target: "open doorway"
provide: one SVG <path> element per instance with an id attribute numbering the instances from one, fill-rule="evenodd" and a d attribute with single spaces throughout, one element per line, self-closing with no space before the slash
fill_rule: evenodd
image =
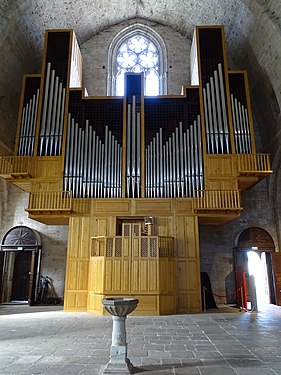
<path id="1" fill-rule="evenodd" d="M 243 288 L 243 300 L 239 300 L 238 302 L 240 306 L 247 307 L 247 302 L 251 307 L 251 309 L 262 309 L 267 305 L 271 303 L 276 305 L 276 285 L 274 277 L 272 258 L 275 253 L 275 248 L 273 240 L 268 232 L 261 228 L 255 227 L 251 227 L 240 233 L 237 240 L 234 257 L 235 261 L 235 268 L 237 288 Z"/>
<path id="2" fill-rule="evenodd" d="M 258 252 L 251 250 L 247 252 L 248 266 L 249 277 L 250 285 L 249 284 L 251 290 L 250 294 L 252 294 L 252 304 L 251 308 L 254 310 L 263 310 L 266 306 L 270 304 L 270 298 L 268 276 L 268 267 L 266 259 L 266 252 Z"/>

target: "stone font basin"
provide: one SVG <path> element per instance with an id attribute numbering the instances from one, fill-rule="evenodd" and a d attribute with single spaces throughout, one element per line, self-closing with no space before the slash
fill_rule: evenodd
<path id="1" fill-rule="evenodd" d="M 111 315 L 118 316 L 125 316 L 129 314 L 134 311 L 138 304 L 139 300 L 134 298 L 106 298 L 102 300 L 102 303 L 105 308 Z"/>

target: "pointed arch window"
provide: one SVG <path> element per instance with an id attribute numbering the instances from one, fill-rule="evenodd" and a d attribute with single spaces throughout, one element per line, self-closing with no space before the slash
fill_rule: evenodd
<path id="1" fill-rule="evenodd" d="M 124 96 L 124 76 L 126 72 L 144 73 L 144 94 L 148 96 L 153 96 L 167 93 L 166 74 L 166 49 L 163 41 L 155 31 L 146 26 L 137 24 L 130 27 L 124 30 L 115 37 L 109 49 L 108 84 L 108 95 Z"/>

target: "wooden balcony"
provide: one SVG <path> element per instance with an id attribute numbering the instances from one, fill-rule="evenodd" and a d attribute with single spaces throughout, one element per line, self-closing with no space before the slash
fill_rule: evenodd
<path id="1" fill-rule="evenodd" d="M 26 210 L 29 214 L 29 217 L 46 224 L 67 224 L 69 216 L 72 210 L 72 191 L 40 191 L 38 192 L 31 192 L 29 196 L 29 204 Z"/>
<path id="2" fill-rule="evenodd" d="M 176 311 L 176 289 L 175 284 L 176 276 L 176 263 L 174 241 L 173 237 L 149 236 L 108 236 L 104 237 L 92 237 L 90 265 L 89 268 L 88 311 L 100 315 L 105 314 L 101 302 L 102 298 L 113 296 L 123 297 L 128 296 L 133 296 L 139 299 L 140 302 L 135 314 L 157 315 L 175 313 Z"/>
<path id="3" fill-rule="evenodd" d="M 237 154 L 238 183 L 238 187 L 243 191 L 248 189 L 272 173 L 270 165 L 270 154 Z"/>
<path id="4" fill-rule="evenodd" d="M 28 177 L 32 177 L 30 175 L 30 171 L 31 161 L 32 157 L 28 156 L 4 156 L 0 157 L 0 177 L 1 177 L 8 180 L 15 179 L 20 179 Z"/>
<path id="5" fill-rule="evenodd" d="M 195 197 L 193 201 L 193 209 L 194 213 L 198 214 L 199 220 L 200 223 L 209 224 L 223 224 L 239 216 L 241 209 L 242 211 L 240 200 L 240 192 L 233 190 L 196 190 L 195 193 Z"/>

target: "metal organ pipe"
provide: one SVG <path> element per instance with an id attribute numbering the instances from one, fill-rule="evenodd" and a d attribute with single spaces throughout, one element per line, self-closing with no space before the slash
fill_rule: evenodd
<path id="1" fill-rule="evenodd" d="M 51 67 L 51 63 L 48 63 L 47 66 L 46 78 L 45 83 L 45 87 L 44 98 L 42 114 L 41 126 L 40 137 L 40 148 L 39 155 L 42 155 L 43 149 L 43 145 L 45 133 L 46 120 L 47 110 L 48 97 L 49 89 L 50 71 Z"/>
<path id="2" fill-rule="evenodd" d="M 183 124 L 179 121 L 179 125 L 164 144 L 162 138 L 163 131 L 161 127 L 145 149 L 146 161 L 146 187 L 147 197 L 180 197 L 193 196 L 194 189 L 203 189 L 203 166 L 202 139 L 200 115 L 198 115 L 191 126 L 185 131 L 183 131 Z"/>
<path id="3" fill-rule="evenodd" d="M 108 158 L 107 175 L 107 197 L 110 197 L 110 193 L 111 179 L 111 173 L 112 161 L 111 159 L 112 147 L 111 143 L 112 139 L 111 135 L 111 131 L 109 131 L 108 134 Z"/>
<path id="4" fill-rule="evenodd" d="M 66 89 L 64 88 L 63 87 L 62 92 L 61 106 L 60 113 L 60 120 L 59 125 L 60 123 L 58 137 L 58 151 L 56 154 L 56 155 L 60 155 L 61 154 L 62 140 L 63 129 L 64 113 L 65 103 Z"/>
<path id="5" fill-rule="evenodd" d="M 208 110 L 209 132 L 210 136 L 212 153 L 215 153 L 216 149 L 215 150 L 214 135 L 214 131 L 212 113 L 211 108 L 212 104 L 211 103 L 211 99 L 210 84 L 208 83 L 206 84 L 207 98 L 207 106 Z"/>
<path id="6" fill-rule="evenodd" d="M 177 194 L 178 198 L 180 194 L 180 158 L 179 151 L 180 153 L 179 146 L 179 130 L 180 129 L 176 128 L 175 137 L 175 143 L 176 163 L 176 176 Z"/>
<path id="7" fill-rule="evenodd" d="M 214 70 L 215 93 L 216 103 L 217 114 L 218 118 L 218 128 L 219 136 L 220 140 L 221 152 L 224 153 L 224 141 L 223 126 L 222 122 L 221 103 L 221 97 L 220 93 L 219 84 L 218 72 Z"/>
<path id="8" fill-rule="evenodd" d="M 101 147 L 101 156 L 100 173 L 100 180 L 101 178 L 100 187 L 100 197 L 103 197 L 103 189 L 104 173 L 104 164 L 105 146 L 102 142 Z"/>
<path id="9" fill-rule="evenodd" d="M 156 196 L 159 197 L 160 195 L 160 156 L 159 133 L 156 133 L 155 150 L 156 171 L 155 169 L 156 176 Z"/>
<path id="10" fill-rule="evenodd" d="M 85 121 L 85 129 L 83 130 L 75 121 L 69 113 L 68 118 L 68 127 L 66 144 L 64 184 L 65 188 L 73 191 L 73 198 L 84 197 L 91 197 L 95 198 L 110 197 L 121 197 L 121 185 L 122 153 L 122 149 L 112 132 L 106 125 L 105 130 L 105 141 L 103 142 L 89 123 L 89 119 Z"/>
<path id="11" fill-rule="evenodd" d="M 188 196 L 192 196 L 192 187 L 191 180 L 192 182 L 191 169 L 191 155 L 190 138 L 190 129 L 187 129 L 186 137 L 187 147 L 187 154 L 188 164 L 187 168 L 188 184 Z"/>
<path id="12" fill-rule="evenodd" d="M 55 117 L 53 121 L 54 125 L 54 154 L 56 155 L 58 154 L 59 144 L 59 140 L 60 122 L 61 105 L 62 97 L 62 83 L 59 83 L 58 87 L 57 102 L 57 110 L 55 114 L 54 112 L 54 117 Z"/>
<path id="13" fill-rule="evenodd" d="M 249 126 L 247 108 L 243 105 L 236 99 L 232 93 L 231 96 L 231 105 L 233 122 L 234 126 L 235 140 L 236 152 L 239 153 L 247 153 L 245 154 L 251 153 L 251 147 L 250 130 Z"/>
<path id="14" fill-rule="evenodd" d="M 104 156 L 105 154 L 104 163 L 104 183 L 103 192 L 103 196 L 106 197 L 106 193 L 107 181 L 107 174 L 108 156 L 108 126 L 106 126 L 105 129 L 105 145 Z M 93 164 L 94 166 L 94 163 Z"/>
<path id="15" fill-rule="evenodd" d="M 247 137 L 248 143 L 249 153 L 252 153 L 251 143 L 250 130 L 248 117 L 248 113 L 247 108 L 244 108 L 245 114 L 246 127 L 247 131 Z"/>
<path id="16" fill-rule="evenodd" d="M 166 145 L 163 145 L 163 197 L 167 197 L 167 183 L 166 166 Z"/>
<path id="17" fill-rule="evenodd" d="M 30 106 L 31 110 L 30 119 L 30 123 L 27 136 L 27 155 L 31 155 L 31 140 L 33 132 L 33 126 L 35 113 L 35 107 L 36 97 L 34 94 L 31 100 L 30 98 Z"/>
<path id="18" fill-rule="evenodd" d="M 229 144 L 229 135 L 227 111 L 224 80 L 223 75 L 222 64 L 218 63 L 218 70 L 214 70 L 214 76 L 210 78 L 203 90 L 203 100 L 206 129 L 207 153 L 230 153 Z"/>
<path id="19" fill-rule="evenodd" d="M 233 94 L 231 94 L 231 101 L 232 117 L 234 129 L 234 134 L 235 142 L 236 152 L 239 152 L 238 139 L 238 131 L 236 119 L 234 103 Z"/>
<path id="20" fill-rule="evenodd" d="M 246 147 L 244 131 L 243 124 L 243 120 L 241 107 L 241 103 L 237 101 L 238 111 L 239 120 L 241 132 L 241 140 L 243 153 L 247 153 L 247 149 Z"/>
<path id="21" fill-rule="evenodd" d="M 212 152 L 211 144 L 210 139 L 211 135 L 210 134 L 209 125 L 208 112 L 207 101 L 207 97 L 206 88 L 203 88 L 203 95 L 204 111 L 205 121 L 206 129 L 207 147 L 207 152 L 210 153 Z"/>
<path id="22" fill-rule="evenodd" d="M 59 81 L 59 77 L 56 76 L 55 79 L 54 97 L 53 104 L 53 108 L 51 108 L 52 114 L 51 122 L 50 135 L 50 154 L 52 154 L 53 144 L 54 140 L 55 142 L 54 136 L 55 138 L 56 122 L 57 105 L 58 97 Z"/>
<path id="23" fill-rule="evenodd" d="M 226 152 L 228 155 L 230 151 L 229 148 L 229 135 L 228 124 L 227 111 L 225 95 L 224 83 L 222 67 L 222 64 L 218 64 L 219 78 L 219 82 L 221 98 L 222 108 L 223 120 L 224 128 L 224 132 L 226 143 Z"/>
<path id="24" fill-rule="evenodd" d="M 134 94 L 132 97 L 132 103 L 127 105 L 127 146 L 126 169 L 126 191 L 127 197 L 140 197 L 141 185 L 140 187 L 141 175 L 141 114 L 137 110 L 136 96 Z"/>
<path id="25" fill-rule="evenodd" d="M 34 141 L 36 125 L 38 106 L 39 88 L 36 93 L 31 97 L 22 110 L 22 114 L 21 125 L 20 136 L 18 150 L 18 154 L 22 156 L 26 156 L 33 155 L 34 145 Z"/>
<path id="26" fill-rule="evenodd" d="M 243 137 L 244 142 L 245 146 L 245 151 L 247 154 L 249 153 L 248 144 L 247 136 L 246 123 L 245 117 L 244 106 L 239 103 L 239 108 L 241 112 L 242 121 Z"/>
<path id="27" fill-rule="evenodd" d="M 195 157 L 194 150 L 194 132 L 193 125 L 191 125 L 190 128 L 190 153 L 191 159 L 190 157 L 191 163 L 191 183 L 192 187 L 191 190 L 191 194 L 192 196 L 195 188 L 195 164 L 194 159 L 195 161 L 194 155 Z"/>
<path id="28" fill-rule="evenodd" d="M 201 126 L 201 122 L 200 115 L 197 116 L 198 135 L 198 144 L 199 162 L 199 189 L 202 190 L 203 188 L 203 163 L 202 144 L 202 137 Z"/>
<path id="29" fill-rule="evenodd" d="M 76 181 L 76 197 L 79 197 L 80 195 L 80 171 L 81 161 L 82 139 L 82 130 L 77 124 L 78 132 L 78 149 L 76 150 L 77 158 L 77 162 Z"/>
<path id="30" fill-rule="evenodd" d="M 30 101 L 29 102 L 26 106 L 27 109 L 26 124 L 24 136 L 24 150 L 23 148 L 24 155 L 27 155 L 28 147 L 28 135 L 30 123 L 30 119 L 31 105 Z"/>
<path id="31" fill-rule="evenodd" d="M 33 125 L 32 129 L 31 146 L 31 150 L 30 155 L 33 155 L 34 151 L 34 143 L 36 128 L 37 118 L 38 110 L 38 106 L 40 91 L 40 89 L 37 89 L 36 97 L 35 102 L 35 109 Z"/>
<path id="32" fill-rule="evenodd" d="M 217 153 L 219 152 L 219 142 L 218 137 L 219 139 L 218 132 L 217 114 L 216 111 L 216 102 L 215 93 L 214 80 L 212 76 L 210 79 L 210 84 L 211 94 L 210 92 L 211 97 L 211 101 L 212 115 L 214 127 L 214 133 L 216 149 Z"/>
<path id="33" fill-rule="evenodd" d="M 52 70 L 51 73 L 50 83 L 50 87 L 48 101 L 48 106 L 47 117 L 45 133 L 45 140 L 44 155 L 48 155 L 48 150 L 50 138 L 50 130 L 53 106 L 54 86 L 55 74 L 55 70 Z"/>
<path id="34" fill-rule="evenodd" d="M 170 170 L 171 172 L 169 161 L 169 144 L 167 141 L 165 145 L 166 157 L 166 185 L 167 197 L 168 199 L 171 195 L 170 194 Z"/>
<path id="35" fill-rule="evenodd" d="M 131 160 L 131 104 L 128 104 L 127 109 L 127 161 L 126 159 L 127 165 L 127 195 L 129 198 L 130 194 L 130 190 L 131 172 L 131 164 L 130 166 Z"/>
<path id="36" fill-rule="evenodd" d="M 132 98 L 132 131 L 131 138 L 132 150 L 131 159 L 132 167 L 131 174 L 132 178 L 131 179 L 132 196 L 134 199 L 135 195 L 135 181 L 136 173 L 135 162 L 136 154 L 135 156 L 136 138 L 136 98 L 134 95 Z"/>
<path id="37" fill-rule="evenodd" d="M 182 122 L 179 122 L 179 144 L 180 162 L 180 186 L 181 196 L 184 196 L 184 172 L 185 174 L 184 167 L 184 162 L 183 151 L 184 153 L 183 146 L 183 135 Z"/>
<path id="38" fill-rule="evenodd" d="M 88 168 L 88 148 L 89 130 L 89 122 L 87 119 L 85 123 L 84 142 L 84 153 L 83 176 L 83 195 L 84 197 L 88 196 L 87 187 Z"/>
<path id="39" fill-rule="evenodd" d="M 170 137 L 168 141 L 169 149 L 168 147 L 169 155 L 169 169 L 170 191 L 170 197 L 173 197 L 174 191 L 174 186 L 173 169 L 173 163 L 172 144 L 172 138 Z"/>
<path id="40" fill-rule="evenodd" d="M 137 196 L 139 199 L 140 195 L 140 186 L 141 168 L 141 118 L 140 113 L 137 113 L 137 137 L 136 141 L 137 151 L 137 164 L 136 169 L 137 181 L 136 179 L 137 187 Z"/>
<path id="41" fill-rule="evenodd" d="M 20 156 L 23 155 L 23 147 L 24 137 L 25 125 L 26 109 L 24 106 L 22 112 L 21 124 L 20 137 L 19 142 L 18 153 Z"/>
<path id="42" fill-rule="evenodd" d="M 59 77 L 55 75 L 56 73 L 54 69 L 51 69 L 51 63 L 47 64 L 46 74 L 44 95 L 42 111 L 41 126 L 40 130 L 39 155 L 61 155 L 61 149 L 64 117 L 65 97 L 66 93 L 62 83 Z"/>
<path id="43" fill-rule="evenodd" d="M 183 134 L 183 145 L 184 163 L 184 173 L 185 191 L 185 196 L 188 196 L 188 184 L 189 180 L 188 179 L 188 166 L 187 157 L 188 159 L 187 150 L 187 139 L 185 134 Z"/>
<path id="44" fill-rule="evenodd" d="M 197 127 L 197 123 L 195 119 L 193 124 L 194 136 L 194 169 L 195 179 L 194 177 L 195 182 L 194 186 L 196 190 L 199 188 L 199 171 L 198 152 L 198 142 Z"/>

